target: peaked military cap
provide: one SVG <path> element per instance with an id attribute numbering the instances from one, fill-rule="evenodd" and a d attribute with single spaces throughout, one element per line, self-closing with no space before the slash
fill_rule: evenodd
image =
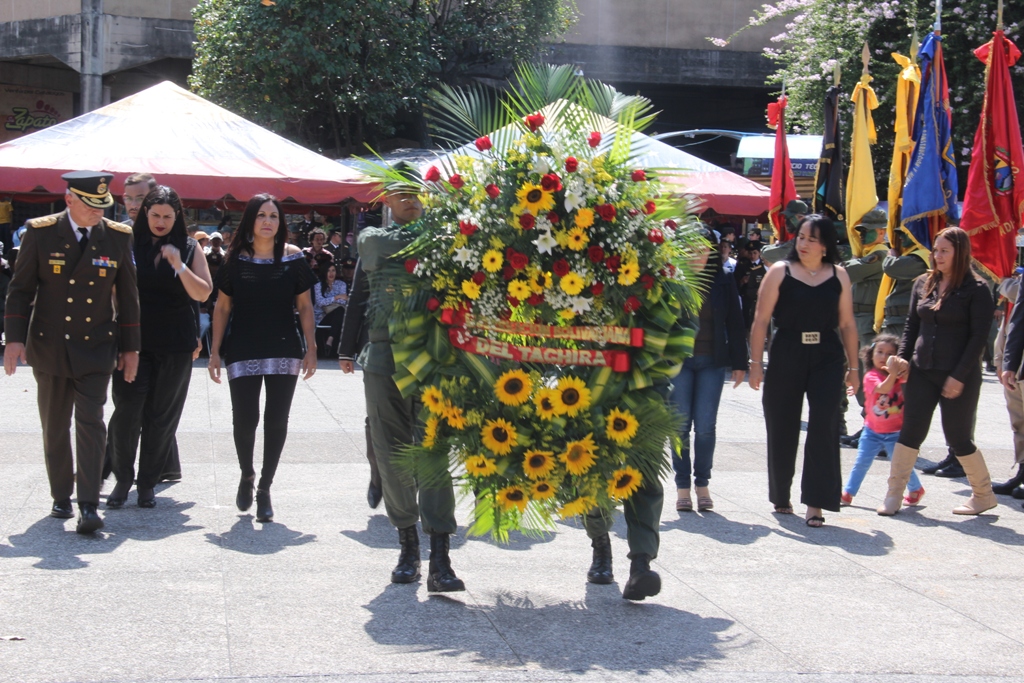
<path id="1" fill-rule="evenodd" d="M 114 203 L 113 198 L 109 190 L 109 185 L 113 178 L 113 174 L 85 170 L 66 173 L 61 176 L 68 184 L 68 190 L 73 193 L 87 205 L 93 208 L 101 209 L 111 207 Z"/>

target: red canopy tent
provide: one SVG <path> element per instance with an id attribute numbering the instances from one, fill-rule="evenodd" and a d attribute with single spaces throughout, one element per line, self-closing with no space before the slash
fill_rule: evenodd
<path id="1" fill-rule="evenodd" d="M 237 205 L 257 193 L 268 192 L 280 198 L 291 208 L 337 206 L 349 199 L 368 203 L 378 192 L 357 171 L 304 148 L 166 81 L 142 92 L 57 125 L 0 145 L 0 193 L 14 194 L 16 200 L 52 200 L 63 196 L 66 185 L 60 176 L 68 171 L 89 169 L 114 173 L 111 191 L 120 195 L 126 175 L 135 172 L 150 172 L 163 184 L 173 187 L 189 207 Z"/>

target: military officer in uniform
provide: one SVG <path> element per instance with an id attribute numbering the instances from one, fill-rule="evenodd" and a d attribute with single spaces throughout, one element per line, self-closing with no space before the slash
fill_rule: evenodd
<path id="1" fill-rule="evenodd" d="M 884 332 L 901 338 L 909 309 L 914 280 L 929 269 L 929 254 L 927 250 L 918 247 L 905 229 L 899 229 L 899 245 L 894 245 L 883 261 L 883 273 L 891 278 L 894 282 L 892 289 L 886 294 L 882 327 Z"/>
<path id="2" fill-rule="evenodd" d="M 43 429 L 43 448 L 53 504 L 50 514 L 61 519 L 74 517 L 70 499 L 77 483 L 79 515 L 76 531 L 86 535 L 104 527 L 97 511 L 101 487 L 106 435 L 102 412 L 114 367 L 122 368 L 126 381 L 134 381 L 141 344 L 139 322 L 140 310 L 132 252 L 131 228 L 103 218 L 103 210 L 114 203 L 108 190 L 112 175 L 85 170 L 63 175 L 69 186 L 65 195 L 67 209 L 60 214 L 29 220 L 6 301 L 5 326 L 8 341 L 4 357 L 5 374 L 13 375 L 19 362 L 30 364 L 37 382 L 37 401 Z M 77 466 L 73 458 L 70 432 L 72 413 L 75 417 Z"/>

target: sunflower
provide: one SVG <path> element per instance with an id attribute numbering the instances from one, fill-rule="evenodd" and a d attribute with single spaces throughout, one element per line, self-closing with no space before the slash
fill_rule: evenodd
<path id="1" fill-rule="evenodd" d="M 432 414 L 427 420 L 425 424 L 422 446 L 426 448 L 432 448 L 435 441 L 439 424 L 439 418 Z"/>
<path id="2" fill-rule="evenodd" d="M 618 283 L 621 285 L 631 285 L 636 282 L 639 277 L 639 264 L 635 261 L 626 261 L 621 264 L 617 279 Z"/>
<path id="3" fill-rule="evenodd" d="M 585 285 L 583 278 L 575 272 L 571 271 L 561 278 L 559 282 L 560 287 L 567 295 L 574 296 L 580 293 L 583 289 Z"/>
<path id="4" fill-rule="evenodd" d="M 550 273 L 538 270 L 530 276 L 530 288 L 534 293 L 541 294 L 552 284 L 552 277 Z"/>
<path id="5" fill-rule="evenodd" d="M 614 471 L 611 478 L 608 482 L 607 492 L 612 499 L 619 500 L 623 500 L 627 499 L 640 487 L 643 478 L 641 472 L 634 468 L 626 465 L 624 468 Z"/>
<path id="6" fill-rule="evenodd" d="M 534 399 L 537 414 L 541 419 L 550 420 L 557 415 L 562 413 L 560 402 L 558 400 L 559 393 L 556 389 L 550 388 L 542 388 L 536 395 Z"/>
<path id="7" fill-rule="evenodd" d="M 572 441 L 566 445 L 566 450 L 558 456 L 563 462 L 570 473 L 576 475 L 581 475 L 585 473 L 592 467 L 596 460 L 594 452 L 595 445 L 592 439 L 592 435 L 589 435 L 582 440 Z"/>
<path id="8" fill-rule="evenodd" d="M 499 377 L 494 386 L 499 401 L 504 405 L 517 406 L 527 402 L 532 390 L 532 382 L 528 374 L 519 369 L 513 369 L 505 372 Z"/>
<path id="9" fill-rule="evenodd" d="M 482 260 L 483 268 L 489 272 L 494 273 L 502 269 L 504 258 L 501 252 L 496 249 L 491 249 L 484 253 Z"/>
<path id="10" fill-rule="evenodd" d="M 522 487 L 513 485 L 501 489 L 498 493 L 498 501 L 503 511 L 509 511 L 517 507 L 520 513 L 524 513 L 528 502 L 528 497 Z"/>
<path id="11" fill-rule="evenodd" d="M 536 500 L 543 500 L 551 498 L 556 494 L 556 488 L 549 480 L 538 480 L 531 485 L 530 494 L 531 499 Z"/>
<path id="12" fill-rule="evenodd" d="M 547 476 L 555 468 L 555 461 L 553 452 L 549 451 L 531 450 L 525 453 L 523 457 L 523 465 L 524 473 L 531 479 L 537 480 Z"/>
<path id="13" fill-rule="evenodd" d="M 431 385 L 425 388 L 421 396 L 422 403 L 427 407 L 432 414 L 437 415 L 442 415 L 444 410 L 444 399 L 443 394 L 437 386 Z"/>
<path id="14" fill-rule="evenodd" d="M 528 212 L 536 216 L 549 211 L 554 208 L 555 202 L 554 193 L 543 190 L 542 186 L 527 182 L 516 192 L 516 197 L 518 202 L 512 210 L 514 214 L 520 214 Z"/>
<path id="15" fill-rule="evenodd" d="M 529 283 L 521 279 L 513 279 L 508 284 L 507 288 L 509 295 L 521 301 L 525 300 L 531 296 L 532 291 Z"/>
<path id="16" fill-rule="evenodd" d="M 485 447 L 498 455 L 508 455 L 516 443 L 517 435 L 515 427 L 506 420 L 500 418 L 495 420 L 488 420 L 481 430 L 481 438 Z"/>
<path id="17" fill-rule="evenodd" d="M 563 505 L 558 511 L 559 516 L 563 519 L 576 516 L 583 515 L 593 508 L 596 502 L 593 497 L 586 496 L 582 496 Z"/>
<path id="18" fill-rule="evenodd" d="M 567 245 L 570 250 L 577 251 L 583 250 L 589 244 L 589 238 L 586 232 L 582 228 L 576 227 L 568 232 L 567 239 Z"/>
<path id="19" fill-rule="evenodd" d="M 480 297 L 481 287 L 471 280 L 466 280 L 462 282 L 461 288 L 463 293 L 471 300 L 475 300 Z"/>
<path id="20" fill-rule="evenodd" d="M 570 417 L 574 417 L 580 412 L 589 408 L 591 401 L 591 393 L 583 380 L 572 376 L 567 376 L 560 379 L 556 387 L 558 394 L 558 401 L 557 405 L 562 407 L 562 411 Z"/>
<path id="21" fill-rule="evenodd" d="M 465 461 L 465 467 L 468 474 L 474 477 L 483 477 L 488 476 L 497 472 L 497 468 L 495 460 L 482 455 L 469 456 Z"/>
<path id="22" fill-rule="evenodd" d="M 591 227 L 594 222 L 594 213 L 593 209 L 584 207 L 577 210 L 574 222 L 576 228 L 583 229 Z"/>
<path id="23" fill-rule="evenodd" d="M 608 437 L 617 443 L 621 445 L 628 443 L 637 433 L 639 424 L 635 416 L 628 411 L 624 411 L 614 408 L 610 412 L 606 418 L 606 428 Z"/>
<path id="24" fill-rule="evenodd" d="M 463 430 L 466 426 L 466 419 L 461 408 L 447 404 L 445 410 L 443 417 L 447 420 L 449 426 L 457 430 Z"/>

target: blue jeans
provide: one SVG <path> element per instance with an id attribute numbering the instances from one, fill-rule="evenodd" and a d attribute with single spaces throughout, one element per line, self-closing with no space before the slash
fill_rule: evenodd
<path id="1" fill-rule="evenodd" d="M 713 356 L 695 356 L 686 359 L 680 372 L 674 381 L 672 401 L 684 421 L 681 430 L 683 445 L 679 456 L 672 456 L 677 488 L 687 489 L 691 488 L 691 449 L 690 432 L 692 427 L 694 432 L 692 472 L 695 485 L 703 488 L 709 484 L 716 441 L 716 420 L 725 378 L 725 369 L 715 365 Z"/>
<path id="2" fill-rule="evenodd" d="M 857 494 L 865 476 L 879 452 L 884 449 L 889 459 L 891 458 L 900 433 L 896 432 L 884 434 L 880 434 L 873 431 L 865 425 L 860 436 L 856 460 L 844 489 L 847 494 L 853 496 Z M 912 492 L 921 489 L 922 485 L 916 471 L 912 470 L 907 488 Z"/>

